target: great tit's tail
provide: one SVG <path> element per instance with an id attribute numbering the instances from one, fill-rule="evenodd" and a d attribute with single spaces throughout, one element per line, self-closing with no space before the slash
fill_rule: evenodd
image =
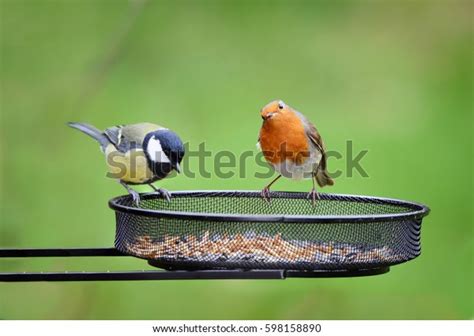
<path id="1" fill-rule="evenodd" d="M 68 122 L 68 126 L 77 129 L 82 132 L 88 135 L 98 141 L 103 151 L 105 149 L 110 142 L 108 138 L 104 135 L 104 133 L 93 126 L 85 123 L 72 122 Z"/>

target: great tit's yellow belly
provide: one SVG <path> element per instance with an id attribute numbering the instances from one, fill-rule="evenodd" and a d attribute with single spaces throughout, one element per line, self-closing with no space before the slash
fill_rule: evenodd
<path id="1" fill-rule="evenodd" d="M 141 149 L 134 149 L 125 153 L 120 152 L 112 145 L 108 145 L 105 150 L 106 161 L 108 168 L 108 172 L 107 176 L 113 178 L 118 179 L 126 183 L 137 184 L 147 183 L 149 181 L 153 179 L 154 174 L 149 168 L 145 154 Z"/>

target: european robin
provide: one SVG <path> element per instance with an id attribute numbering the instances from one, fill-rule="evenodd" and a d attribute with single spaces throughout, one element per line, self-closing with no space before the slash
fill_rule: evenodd
<path id="1" fill-rule="evenodd" d="M 321 136 L 314 125 L 302 114 L 280 100 L 276 100 L 267 104 L 261 111 L 261 115 L 263 122 L 260 132 L 257 146 L 260 147 L 266 160 L 279 174 L 275 179 L 262 190 L 262 196 L 265 200 L 270 201 L 270 187 L 282 176 L 294 179 L 311 178 L 313 183 L 313 189 L 307 194 L 314 204 L 319 197 L 316 187 L 315 182 L 321 187 L 334 184 L 333 179 L 328 175 L 325 148 Z"/>

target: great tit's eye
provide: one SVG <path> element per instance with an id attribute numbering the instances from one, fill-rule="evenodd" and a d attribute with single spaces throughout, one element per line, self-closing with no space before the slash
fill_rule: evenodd
<path id="1" fill-rule="evenodd" d="M 281 100 L 278 104 L 278 107 L 280 110 L 284 108 L 285 106 L 285 105 Z"/>

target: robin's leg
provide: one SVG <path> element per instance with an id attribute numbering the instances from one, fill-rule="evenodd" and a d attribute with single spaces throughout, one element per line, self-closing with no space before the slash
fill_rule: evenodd
<path id="1" fill-rule="evenodd" d="M 138 208 L 140 201 L 140 196 L 138 192 L 134 190 L 124 182 L 120 180 L 119 179 L 119 183 L 127 189 L 128 193 L 132 196 L 133 200 L 137 206 Z"/>
<path id="2" fill-rule="evenodd" d="M 163 188 L 156 188 L 153 184 L 149 183 L 149 185 L 154 191 L 158 193 L 165 199 L 169 202 L 171 201 L 171 195 L 169 191 Z"/>
<path id="3" fill-rule="evenodd" d="M 262 198 L 266 201 L 269 202 L 271 201 L 270 196 L 270 187 L 283 175 L 279 175 L 269 184 L 264 188 L 263 189 L 261 193 Z"/>
<path id="4" fill-rule="evenodd" d="M 314 173 L 312 176 L 312 180 L 313 186 L 312 190 L 308 193 L 307 198 L 310 199 L 310 197 L 314 206 L 316 204 L 316 200 L 320 198 L 318 193 L 316 189 L 316 185 L 315 180 L 316 177 Z"/>

